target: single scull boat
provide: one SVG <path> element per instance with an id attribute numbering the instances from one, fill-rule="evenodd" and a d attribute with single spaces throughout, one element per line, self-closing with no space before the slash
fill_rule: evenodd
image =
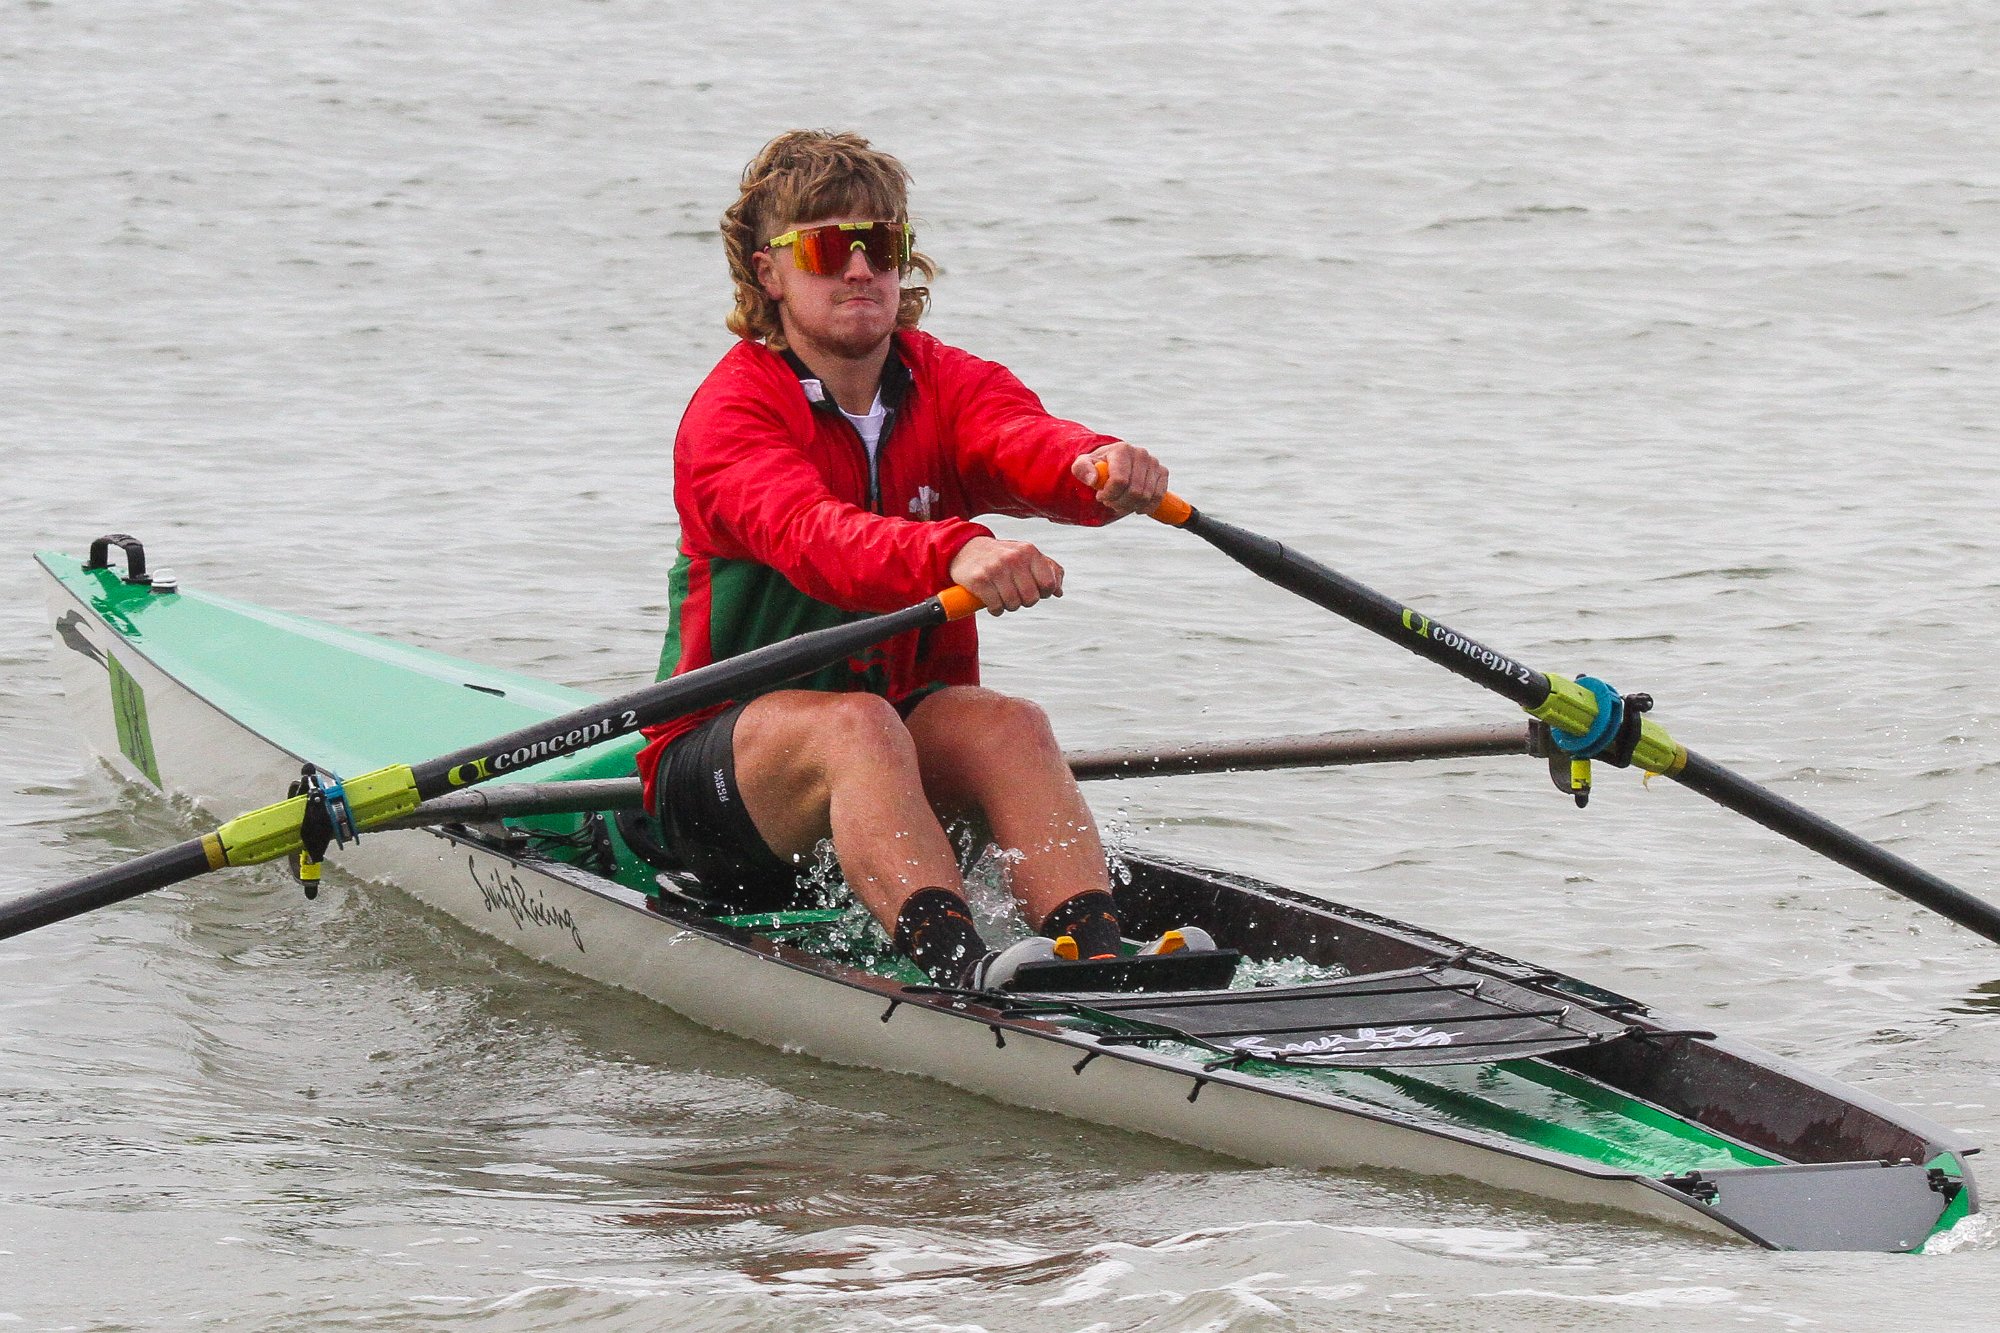
<path id="1" fill-rule="evenodd" d="M 971 995 L 929 987 L 857 913 L 836 908 L 751 917 L 718 913 L 690 880 L 650 863 L 644 837 L 614 815 L 590 813 L 438 825 L 368 838 L 341 853 L 345 869 L 392 885 L 542 962 L 655 999 L 699 1023 L 829 1060 L 932 1077 L 1001 1100 L 1145 1132 L 1256 1161 L 1453 1175 L 1576 1205 L 1603 1207 L 1780 1249 L 1912 1250 L 1979 1208 L 1964 1137 L 1867 1095 L 1656 1012 L 1639 1000 L 1382 917 L 1244 878 L 1145 856 L 1126 857 L 1116 890 L 1127 927 L 1142 938 L 1179 924 L 1200 924 L 1245 961 L 1230 988 L 1156 994 Z M 90 743 L 124 776 L 222 813 L 257 805 L 299 777 L 302 764 L 349 776 L 546 722 L 593 703 L 587 694 L 272 610 L 146 580 L 140 546 L 126 538 L 127 572 L 49 552 L 41 555 L 66 690 Z M 503 782 L 598 782 L 630 775 L 636 739 L 626 736 L 540 764 L 532 753 Z"/>

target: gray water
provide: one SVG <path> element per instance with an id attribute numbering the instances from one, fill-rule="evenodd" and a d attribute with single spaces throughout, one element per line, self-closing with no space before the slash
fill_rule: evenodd
<path id="1" fill-rule="evenodd" d="M 749 154 L 791 125 L 858 127 L 912 167 L 923 246 L 943 262 L 930 328 L 1017 370 L 1059 412 L 1154 446 L 1195 503 L 1284 540 L 1530 663 L 1651 691 L 1675 737 L 1978 892 L 1995 888 L 2000 470 L 1993 345 L 2000 330 L 2000 20 L 1984 5 L 1491 3 L 1316 6 L 1084 5 L 340 4 L 12 0 L 0 12 L 0 440 L 0 895 L 30 891 L 186 836 L 193 817 L 119 784 L 81 750 L 63 710 L 29 552 L 128 530 L 185 582 L 605 691 L 651 675 L 672 543 L 668 445 L 681 404 L 728 342 L 717 219 Z M 236 872 L 0 945 L 0 1326 L 29 1328 L 820 1329 L 1929 1328 L 1977 1323 L 2000 1297 L 1999 1238 L 1977 1220 L 1918 1257 L 1771 1255 L 1436 1180 L 1263 1169 L 709 1034 L 641 1002 L 536 968 L 385 889 L 339 879 L 311 905 L 278 873 Z M 1267 876 L 1583 973 L 1992 1140 L 2000 1139 L 2000 951 L 1671 785 L 1611 772 L 1579 813 L 1525 760 L 1125 783 L 1092 792 L 1117 839 Z M 1265 586 L 1190 539 L 1138 521 L 1101 533 L 1034 531 L 1070 570 L 1065 600 L 984 627 L 990 681 L 1043 700 L 1071 745 L 1505 719 L 1493 698 Z"/>

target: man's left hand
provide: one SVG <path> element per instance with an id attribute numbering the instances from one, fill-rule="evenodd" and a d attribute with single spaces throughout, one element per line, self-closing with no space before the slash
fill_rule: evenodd
<path id="1" fill-rule="evenodd" d="M 1168 471 L 1165 465 L 1147 450 L 1125 442 L 1114 442 L 1079 456 L 1072 465 L 1072 473 L 1078 481 L 1092 489 L 1099 503 L 1119 515 L 1148 512 L 1157 507 L 1168 491 Z M 1096 479 L 1099 462 L 1106 464 L 1107 474 L 1101 486 Z"/>

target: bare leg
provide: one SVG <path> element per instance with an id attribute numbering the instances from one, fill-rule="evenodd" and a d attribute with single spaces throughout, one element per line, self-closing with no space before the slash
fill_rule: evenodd
<path id="1" fill-rule="evenodd" d="M 951 845 L 927 799 L 913 737 L 891 705 L 871 694 L 780 691 L 757 698 L 744 709 L 733 736 L 736 773 L 747 811 L 769 847 L 781 857 L 810 856 L 820 839 L 832 837 L 848 887 L 893 937 L 900 908 L 911 893 L 926 886 L 960 890 L 960 877 Z"/>
<path id="2" fill-rule="evenodd" d="M 1045 713 L 1035 704 L 979 687 L 951 687 L 930 695 L 912 712 L 908 726 L 930 807 L 949 815 L 981 816 L 998 846 L 1021 853 L 1011 873 L 1012 888 L 1030 924 L 1039 929 L 1052 910 L 1079 893 L 1110 888 L 1102 842 L 1093 816 L 1063 758 Z"/>

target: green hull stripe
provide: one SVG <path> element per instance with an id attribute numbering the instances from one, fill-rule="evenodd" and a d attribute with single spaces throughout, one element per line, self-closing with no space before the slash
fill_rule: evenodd
<path id="1" fill-rule="evenodd" d="M 1778 1159 L 1751 1150 L 1600 1083 L 1538 1061 L 1512 1061 L 1486 1065 L 1456 1065 L 1404 1070 L 1307 1069 L 1257 1063 L 1243 1067 L 1268 1078 L 1348 1099 L 1376 1109 L 1540 1148 L 1650 1177 L 1687 1171 L 1776 1164 Z"/>
<path id="2" fill-rule="evenodd" d="M 116 656 L 107 653 L 111 698 L 120 752 L 156 787 L 163 787 L 158 769 L 150 731 L 143 689 L 123 667 Z"/>

